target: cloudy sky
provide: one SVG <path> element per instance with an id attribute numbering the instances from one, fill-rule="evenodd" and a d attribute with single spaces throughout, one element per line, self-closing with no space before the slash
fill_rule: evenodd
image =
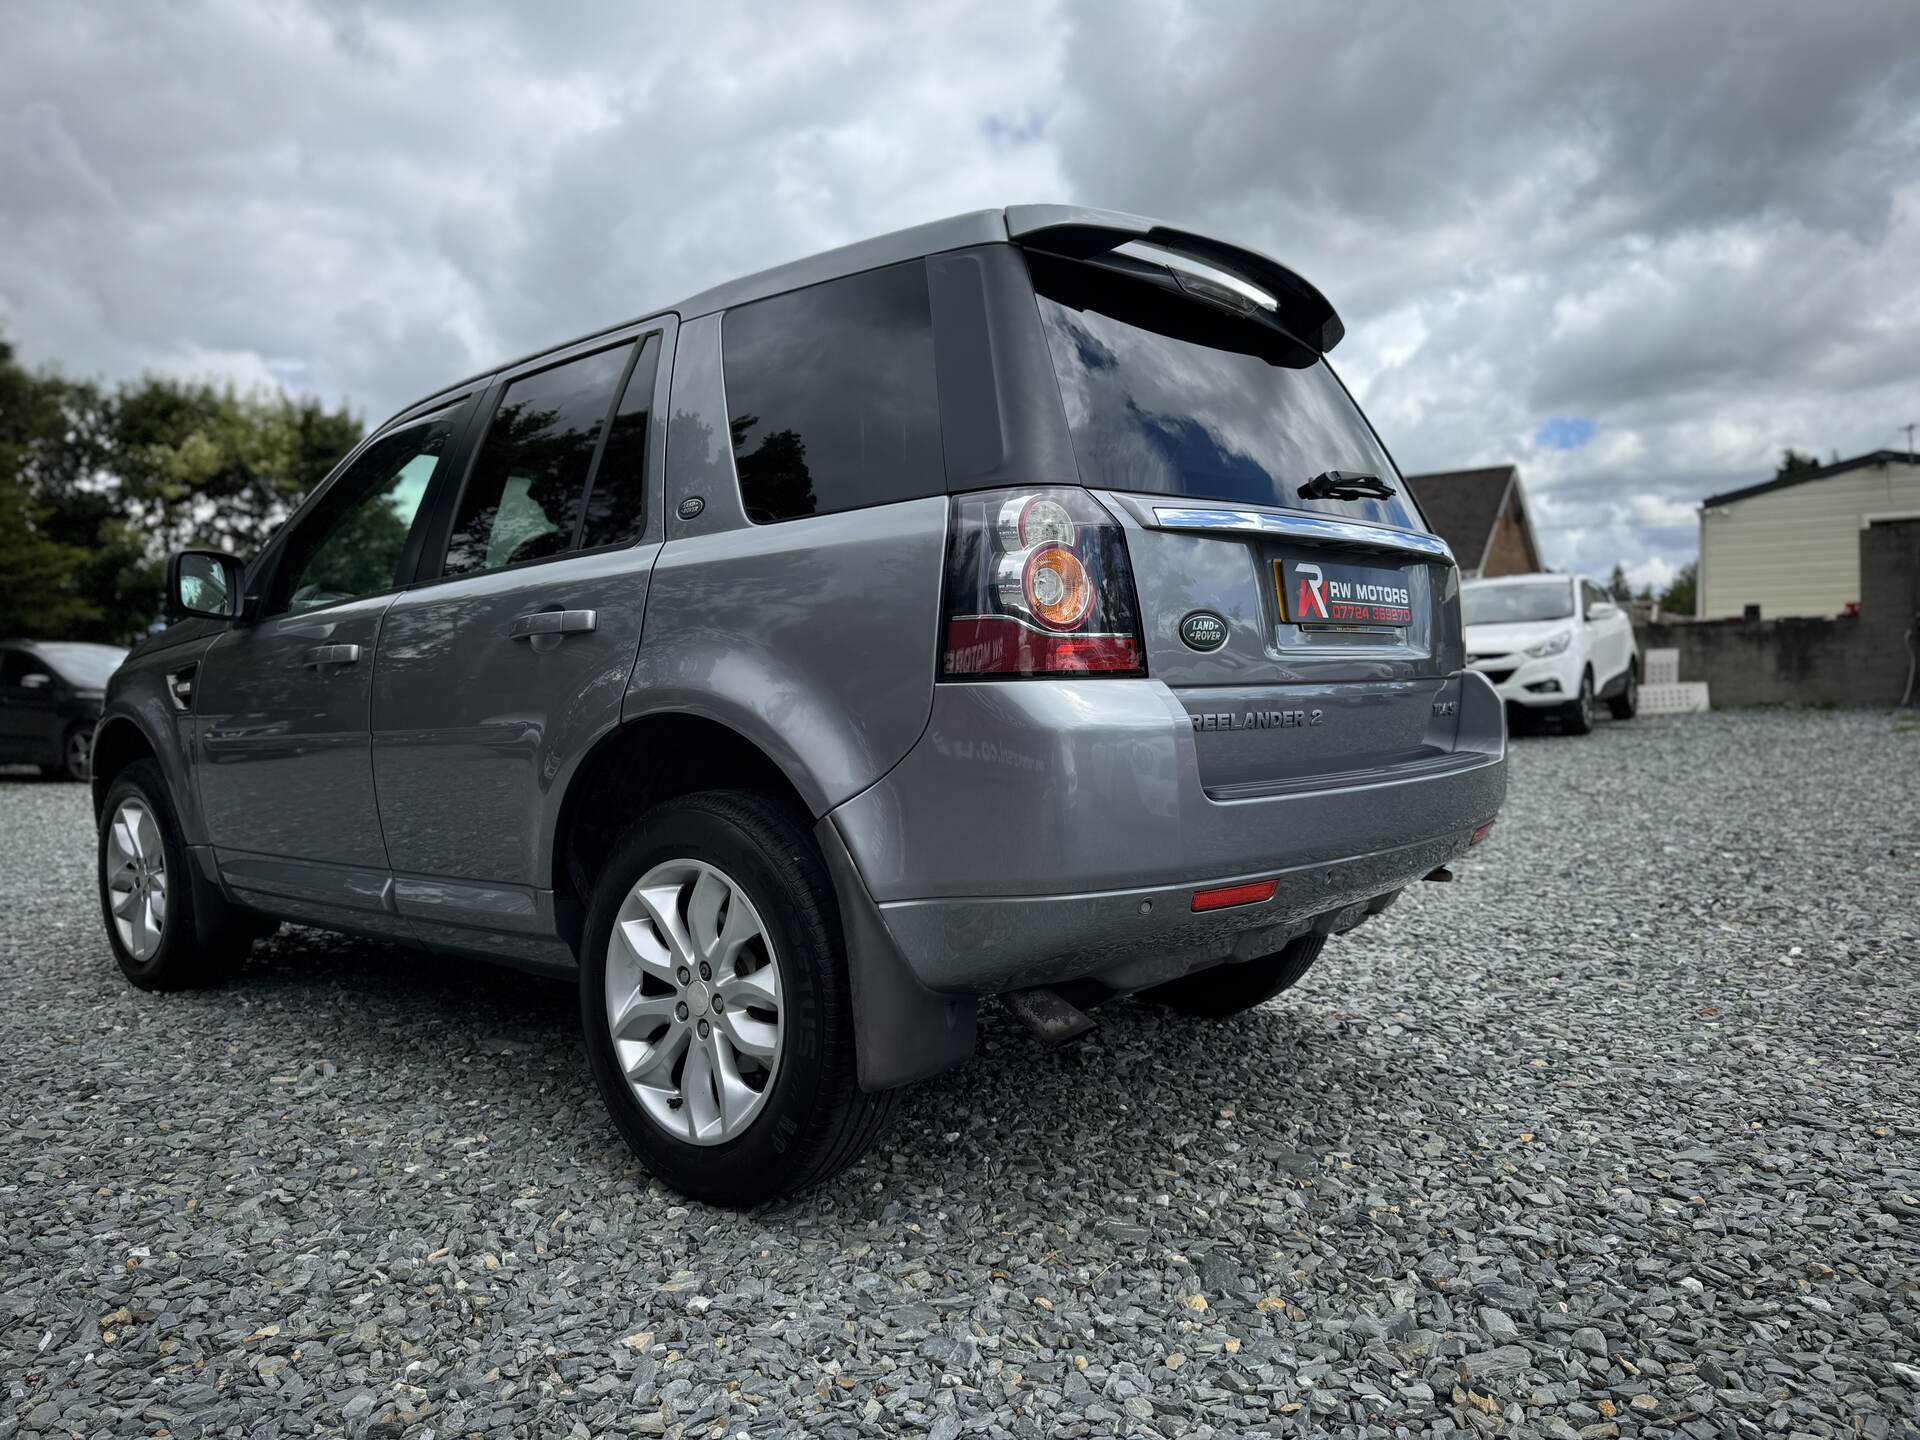
<path id="1" fill-rule="evenodd" d="M 1605 571 L 1619 558 L 1651 580 L 1693 553 L 1697 497 L 1768 476 L 1781 446 L 1845 455 L 1905 443 L 1895 427 L 1920 418 L 1920 8 L 1904 3 L 1555 4 L 965 3 L 690 6 L 247 4 L 98 5 L 47 1 L 11 6 L 0 61 L 0 327 L 28 359 L 81 375 L 214 374 L 311 391 L 376 419 L 446 379 L 786 258 L 947 213 L 1022 200 L 1064 200 L 1146 213 L 1267 249 L 1315 281 L 1347 319 L 1336 361 L 1407 470 L 1519 462 L 1550 564 Z"/>

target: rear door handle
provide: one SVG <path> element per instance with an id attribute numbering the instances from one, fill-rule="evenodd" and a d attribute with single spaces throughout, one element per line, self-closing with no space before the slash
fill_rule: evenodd
<path id="1" fill-rule="evenodd" d="M 353 665 L 360 657 L 360 646 L 356 644 L 329 644 L 315 647 L 303 653 L 300 664 L 307 667 L 318 668 L 330 665 Z"/>
<path id="2" fill-rule="evenodd" d="M 512 621 L 508 633 L 510 638 L 519 639 L 551 635 L 562 635 L 594 631 L 597 627 L 597 612 L 589 609 L 539 611 L 519 616 Z"/>

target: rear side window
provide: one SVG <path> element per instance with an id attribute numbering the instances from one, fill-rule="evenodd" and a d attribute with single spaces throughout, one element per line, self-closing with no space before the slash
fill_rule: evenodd
<path id="1" fill-rule="evenodd" d="M 510 382 L 495 413 L 460 502 L 442 573 L 449 576 L 477 573 L 554 556 L 576 547 L 586 505 L 589 477 L 634 348 L 631 344 L 588 355 Z"/>
<path id="2" fill-rule="evenodd" d="M 1218 306 L 1182 293 L 1179 287 L 1042 255 L 1029 255 L 1029 265 L 1082 479 L 1086 484 L 1119 490 L 1320 511 L 1417 530 L 1426 529 L 1387 453 L 1331 369 L 1311 348 Z M 1299 488 L 1330 469 L 1373 474 L 1400 492 L 1389 500 L 1302 498 Z"/>
<path id="3" fill-rule="evenodd" d="M 660 350 L 659 336 L 648 336 L 635 362 L 614 415 L 603 455 L 590 484 L 580 540 L 581 549 L 628 543 L 638 538 L 643 525 L 647 451 L 652 422 L 651 410 Z"/>
<path id="4" fill-rule="evenodd" d="M 735 462 L 745 513 L 755 523 L 769 523 L 940 494 L 946 488 L 937 409 L 932 326 L 924 262 L 912 261 L 754 302 L 728 311 L 723 324 L 724 373 Z"/>

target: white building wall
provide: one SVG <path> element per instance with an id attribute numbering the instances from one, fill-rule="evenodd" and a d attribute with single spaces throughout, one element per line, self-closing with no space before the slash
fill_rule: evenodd
<path id="1" fill-rule="evenodd" d="M 1747 604 L 1759 603 L 1763 618 L 1838 615 L 1860 598 L 1859 536 L 1864 516 L 1879 514 L 1920 514 L 1920 468 L 1902 461 L 1882 466 L 1868 466 L 1739 500 L 1702 512 L 1700 615 L 1704 618 L 1739 617 Z"/>

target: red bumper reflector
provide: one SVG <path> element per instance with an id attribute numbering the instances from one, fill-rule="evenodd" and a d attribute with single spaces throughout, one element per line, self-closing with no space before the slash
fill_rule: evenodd
<path id="1" fill-rule="evenodd" d="M 1277 887 L 1277 880 L 1270 879 L 1265 881 L 1194 892 L 1191 901 L 1191 912 L 1201 912 L 1267 901 L 1273 897 Z"/>
<path id="2" fill-rule="evenodd" d="M 1475 828 L 1470 839 L 1470 847 L 1482 843 L 1489 835 L 1495 823 L 1492 819 Z"/>

